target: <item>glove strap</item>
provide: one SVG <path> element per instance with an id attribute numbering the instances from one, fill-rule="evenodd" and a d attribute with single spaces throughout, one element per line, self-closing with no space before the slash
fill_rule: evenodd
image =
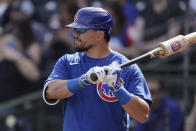
<path id="1" fill-rule="evenodd" d="M 79 79 L 79 83 L 82 88 L 85 88 L 85 86 L 89 86 L 91 84 L 86 78 L 84 73 Z"/>
<path id="2" fill-rule="evenodd" d="M 119 90 L 115 92 L 112 93 L 118 98 L 118 99 L 121 105 L 125 105 L 126 104 L 131 100 L 133 96 L 132 96 L 122 85 L 120 89 L 119 87 Z"/>

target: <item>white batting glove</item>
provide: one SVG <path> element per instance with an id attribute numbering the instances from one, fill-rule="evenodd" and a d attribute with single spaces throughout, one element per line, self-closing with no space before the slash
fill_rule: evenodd
<path id="1" fill-rule="evenodd" d="M 104 82 L 106 79 L 106 73 L 104 68 L 103 67 L 99 67 L 97 66 L 92 68 L 85 74 L 84 74 L 87 81 L 88 81 L 93 84 L 98 84 L 100 82 Z M 96 74 L 96 75 L 98 79 L 96 81 L 92 81 L 90 77 L 92 75 L 90 74 L 94 74 L 92 73 Z"/>
<path id="2" fill-rule="evenodd" d="M 104 67 L 107 72 L 106 80 L 110 89 L 115 92 L 116 91 L 118 91 L 119 90 L 121 86 L 120 79 L 121 73 L 121 69 L 118 63 L 114 61 L 113 63 L 108 66 L 106 66 Z"/>
<path id="3" fill-rule="evenodd" d="M 109 66 L 105 66 L 103 67 L 104 69 L 107 73 L 107 75 L 112 75 L 114 71 L 118 70 L 122 70 L 121 69 L 119 65 L 116 61 L 113 61 Z"/>

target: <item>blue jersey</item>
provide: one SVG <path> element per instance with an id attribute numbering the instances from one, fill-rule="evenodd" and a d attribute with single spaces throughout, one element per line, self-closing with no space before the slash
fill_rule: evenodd
<path id="1" fill-rule="evenodd" d="M 63 100 L 64 105 L 63 112 L 63 131 L 128 131 L 129 125 L 129 117 L 120 104 L 118 100 L 108 88 L 107 82 L 102 82 L 104 83 L 94 84 L 90 85 L 90 86 L 80 90 L 81 91 L 70 97 Z M 120 64 L 129 60 L 122 55 L 116 52 L 112 51 L 110 55 L 104 58 L 97 58 L 97 59 L 89 57 L 83 52 L 71 54 L 67 54 L 60 58 L 56 64 L 53 71 L 49 77 L 46 81 L 44 87 L 43 96 L 45 101 L 49 104 L 55 104 L 59 101 L 50 101 L 46 100 L 45 95 L 45 90 L 47 86 L 49 81 L 56 79 L 61 79 L 66 80 L 76 78 L 87 72 L 91 68 L 95 66 L 105 66 L 110 64 L 114 61 L 116 61 Z M 124 85 L 124 86 L 129 92 L 134 94 L 145 100 L 151 105 L 151 97 L 145 79 L 138 66 L 136 64 L 123 68 L 122 71 L 121 81 Z"/>

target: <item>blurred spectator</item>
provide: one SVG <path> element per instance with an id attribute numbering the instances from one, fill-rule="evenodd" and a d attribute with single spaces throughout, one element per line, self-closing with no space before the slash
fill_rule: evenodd
<path id="1" fill-rule="evenodd" d="M 75 0 L 78 4 L 79 8 L 81 8 L 89 6 L 90 8 L 90 6 L 95 7 L 102 7 L 103 5 L 103 1 L 97 0 Z"/>
<path id="2" fill-rule="evenodd" d="M 60 25 L 58 29 L 57 27 L 56 29 L 51 25 L 55 22 L 58 22 L 58 19 L 54 20 L 54 19 L 50 21 L 50 29 L 55 30 L 56 30 L 56 35 L 58 38 L 56 39 L 60 39 L 64 41 L 68 44 L 70 45 L 68 46 L 74 46 L 72 45 L 73 43 L 73 38 L 72 29 L 69 28 L 65 28 L 65 24 L 66 26 L 67 24 L 72 22 L 75 14 L 79 8 L 78 4 L 75 1 L 71 0 L 66 0 L 66 1 L 61 3 L 60 7 L 59 16 L 59 21 Z"/>
<path id="3" fill-rule="evenodd" d="M 34 17 L 39 21 L 45 24 L 47 24 L 50 17 L 57 12 L 58 12 L 60 4 L 61 4 L 60 1 L 63 2 L 61 1 L 66 1 L 64 0 L 42 0 L 40 1 L 34 0 L 31 2 L 33 2 L 36 8 L 35 12 L 35 16 Z"/>
<path id="4" fill-rule="evenodd" d="M 52 70 L 53 68 L 53 66 L 56 62 L 56 60 L 64 54 L 67 53 L 72 53 L 74 52 L 73 47 L 73 33 L 71 28 L 65 28 L 65 25 L 72 22 L 75 14 L 76 12 L 79 8 L 77 3 L 71 0 L 66 0 L 66 1 L 61 3 L 60 7 L 59 14 L 52 15 L 50 19 L 48 24 L 52 34 L 52 36 L 51 40 L 44 45 L 43 62 L 43 75 L 47 77 Z"/>
<path id="5" fill-rule="evenodd" d="M 119 2 L 109 2 L 107 3 L 106 3 L 104 8 L 110 12 L 113 17 L 114 21 L 114 27 L 110 41 L 110 44 L 112 49 L 117 51 L 123 54 L 129 58 L 131 58 L 133 54 L 132 45 L 133 41 L 131 37 L 128 34 L 130 28 L 128 27 L 131 26 L 131 23 L 128 21 L 127 20 L 122 8 L 122 7 Z"/>
<path id="6" fill-rule="evenodd" d="M 181 34 L 183 21 L 183 16 L 186 8 L 185 4 L 181 1 L 175 0 L 147 0 L 143 6 L 143 9 L 140 14 L 140 17 L 137 18 L 136 23 L 136 32 L 138 37 L 137 40 L 137 47 L 141 52 L 142 53 L 147 51 L 155 47 L 155 45 L 156 47 L 158 42 L 164 41 L 175 36 L 179 34 Z"/>
<path id="7" fill-rule="evenodd" d="M 9 31 L 11 30 L 14 22 L 22 19 L 27 20 L 31 21 L 30 22 L 31 27 L 36 40 L 41 44 L 43 44 L 46 40 L 47 42 L 48 35 L 50 35 L 50 34 L 46 27 L 41 23 L 33 19 L 34 11 L 35 9 L 33 3 L 29 0 L 12 0 L 14 1 L 10 3 L 9 7 L 4 13 L 4 19 L 2 25 L 4 29 L 4 30 Z"/>
<path id="8" fill-rule="evenodd" d="M 3 131 L 33 131 L 32 128 L 33 130 L 31 123 L 32 125 L 30 117 L 28 117 L 23 114 L 23 116 L 21 117 L 16 116 L 12 114 L 9 115 L 8 114 L 6 118 L 3 123 L 3 121 L 0 122 L 0 130 Z M 11 113 L 11 111 L 13 112 L 14 110 L 7 109 L 5 110 L 10 110 Z"/>
<path id="9" fill-rule="evenodd" d="M 191 0 L 189 1 L 190 11 L 190 21 L 189 19 L 190 23 L 191 32 L 196 31 L 196 0 Z"/>
<path id="10" fill-rule="evenodd" d="M 192 109 L 190 113 L 187 117 L 185 127 L 185 131 L 195 131 L 196 129 L 196 97 L 195 95 L 194 102 Z"/>
<path id="11" fill-rule="evenodd" d="M 195 12 L 196 10 L 196 1 L 194 0 L 190 0 L 189 3 L 189 4 L 192 10 L 193 9 Z"/>
<path id="12" fill-rule="evenodd" d="M 9 22 L 9 16 L 10 10 L 12 3 L 13 0 L 0 0 L 0 34 L 2 34 L 4 32 L 3 27 L 4 26 Z"/>
<path id="13" fill-rule="evenodd" d="M 184 126 L 184 116 L 177 102 L 170 98 L 166 92 L 165 91 L 165 87 L 163 82 L 157 78 L 155 78 L 147 80 L 147 83 L 151 93 L 152 99 L 152 104 L 151 111 L 149 115 L 149 118 L 146 123 L 143 124 L 136 122 L 136 124 L 134 128 L 134 131 L 179 131 L 183 130 Z"/>
<path id="14" fill-rule="evenodd" d="M 128 23 L 134 24 L 136 19 L 138 16 L 138 11 L 135 6 L 136 5 L 134 5 L 127 0 L 105 0 L 108 2 L 119 2 L 120 5 L 127 20 L 128 21 L 130 22 Z"/>
<path id="15" fill-rule="evenodd" d="M 40 77 L 40 71 L 38 67 L 40 62 L 40 48 L 39 44 L 35 41 L 30 25 L 29 21 L 22 20 L 24 21 L 18 21 L 14 23 L 12 33 L 10 34 L 5 34 L 1 36 L 0 41 L 0 73 L 1 71 L 0 80 L 0 90 L 1 88 L 0 95 L 0 102 L 6 101 L 10 100 L 27 93 L 30 93 L 38 88 L 36 86 L 39 81 Z"/>
<path id="16" fill-rule="evenodd" d="M 187 27 L 189 28 L 189 32 L 196 32 L 196 0 L 190 0 L 189 3 L 190 8 L 189 13 L 189 17 L 188 18 L 190 19 L 186 19 L 187 24 L 188 26 Z M 191 48 L 190 53 L 190 59 L 191 63 L 194 63 L 192 64 L 196 63 L 196 60 L 194 56 L 195 56 L 196 48 Z M 194 44 L 193 47 L 195 47 Z"/>

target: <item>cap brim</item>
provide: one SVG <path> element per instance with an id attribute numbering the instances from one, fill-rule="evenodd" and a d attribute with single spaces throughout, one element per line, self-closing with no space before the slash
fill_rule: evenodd
<path id="1" fill-rule="evenodd" d="M 65 27 L 74 28 L 90 28 L 86 26 L 78 23 L 73 22 L 73 23 L 66 25 L 65 26 Z"/>

